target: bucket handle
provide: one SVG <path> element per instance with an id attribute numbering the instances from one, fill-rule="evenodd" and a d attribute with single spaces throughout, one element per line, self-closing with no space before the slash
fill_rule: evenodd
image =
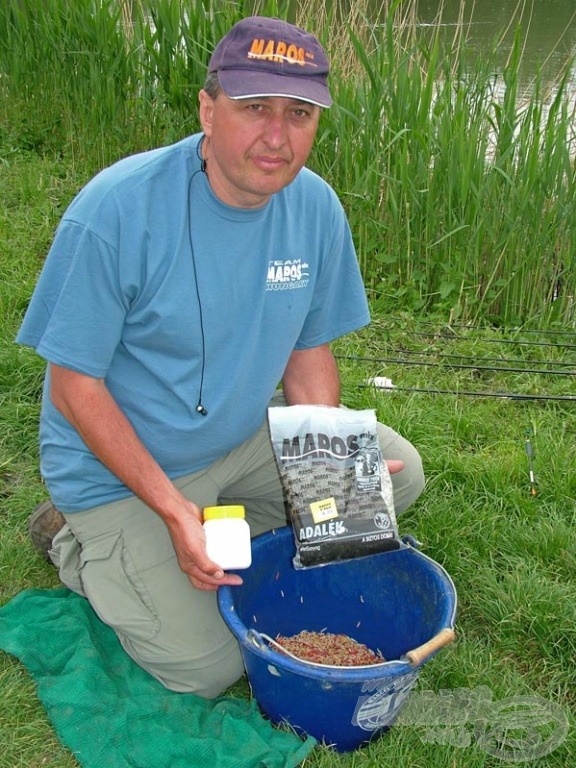
<path id="1" fill-rule="evenodd" d="M 256 648 L 261 649 L 267 646 L 262 639 L 268 637 L 261 634 L 253 629 L 249 629 L 246 634 L 246 639 L 252 643 Z"/>
<path id="2" fill-rule="evenodd" d="M 426 642 L 418 647 L 406 653 L 405 657 L 413 667 L 421 664 L 430 656 L 435 652 L 450 643 L 454 641 L 455 637 L 454 629 L 450 627 L 446 627 L 441 630 L 436 635 Z"/>

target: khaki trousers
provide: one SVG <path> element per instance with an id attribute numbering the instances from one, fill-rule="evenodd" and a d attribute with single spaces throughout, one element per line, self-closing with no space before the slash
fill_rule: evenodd
<path id="1" fill-rule="evenodd" d="M 66 525 L 56 536 L 50 553 L 64 584 L 87 598 L 101 620 L 113 628 L 127 653 L 167 688 L 213 699 L 239 679 L 244 672 L 239 646 L 220 616 L 215 592 L 196 590 L 179 567 L 168 531 L 161 518 L 134 496 L 87 511 L 65 515 Z M 222 503 L 244 504 L 252 536 L 287 523 L 283 496 L 270 442 L 267 423 L 249 440 L 205 470 L 177 479 L 175 483 L 185 496 L 202 507 Z M 392 476 L 396 512 L 401 513 L 419 496 L 424 486 L 421 460 L 415 448 L 391 428 L 378 424 L 378 436 L 384 458 L 404 460 L 406 468 Z"/>

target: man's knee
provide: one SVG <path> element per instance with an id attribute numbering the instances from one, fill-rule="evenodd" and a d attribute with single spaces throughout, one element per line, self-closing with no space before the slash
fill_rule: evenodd
<path id="1" fill-rule="evenodd" d="M 244 675 L 244 667 L 239 647 L 234 637 L 224 648 L 204 657 L 178 658 L 164 657 L 160 659 L 155 659 L 141 655 L 133 644 L 120 637 L 120 641 L 126 651 L 135 662 L 155 678 L 167 689 L 182 693 L 193 693 L 203 698 L 212 699 L 220 695 Z"/>
<path id="2" fill-rule="evenodd" d="M 425 486 L 425 477 L 421 458 L 415 448 L 413 455 L 403 459 L 405 466 L 400 472 L 391 475 L 394 497 L 394 504 L 396 513 L 399 514 L 407 510 L 419 497 L 423 491 Z"/>
<path id="3" fill-rule="evenodd" d="M 407 510 L 420 496 L 425 486 L 425 477 L 421 458 L 416 448 L 406 439 L 387 426 L 379 423 L 378 427 L 378 438 L 384 459 L 398 459 L 404 461 L 404 468 L 399 472 L 391 474 L 391 478 L 394 496 L 395 513 L 401 513 Z"/>

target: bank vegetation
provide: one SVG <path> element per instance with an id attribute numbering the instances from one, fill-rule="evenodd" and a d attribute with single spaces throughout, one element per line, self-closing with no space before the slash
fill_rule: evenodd
<path id="1" fill-rule="evenodd" d="M 571 60 L 552 89 L 543 87 L 537 74 L 527 89 L 521 79 L 522 39 L 519 33 L 504 71 L 496 73 L 493 50 L 472 58 L 467 47 L 464 21 L 447 39 L 439 26 L 425 31 L 417 25 L 414 1 L 387 2 L 375 18 L 368 0 L 327 4 L 316 0 L 219 3 L 166 0 L 5 0 L 0 7 L 0 143 L 15 152 L 61 155 L 83 182 L 93 171 L 126 154 L 173 141 L 197 129 L 197 96 L 213 44 L 235 20 L 249 13 L 283 16 L 315 30 L 325 43 L 333 63 L 331 85 L 336 105 L 325 113 L 311 164 L 334 185 L 348 212 L 370 296 L 376 309 L 442 313 L 451 320 L 538 327 L 575 324 L 576 246 L 576 208 L 573 129 L 574 91 Z"/>

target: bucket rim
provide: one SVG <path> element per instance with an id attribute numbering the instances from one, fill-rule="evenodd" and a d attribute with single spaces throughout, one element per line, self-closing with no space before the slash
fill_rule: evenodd
<path id="1" fill-rule="evenodd" d="M 248 628 L 236 613 L 234 599 L 234 586 L 224 585 L 217 589 L 217 601 L 222 618 L 236 638 L 243 652 L 250 652 L 272 665 L 278 666 L 290 672 L 312 678 L 354 683 L 386 677 L 394 677 L 418 671 L 436 652 L 415 664 L 405 657 L 388 660 L 378 664 L 353 667 L 339 667 L 308 662 L 288 656 L 273 649 L 254 628 Z M 454 630 L 457 611 L 457 594 L 454 582 L 444 567 L 432 558 L 411 545 L 405 545 L 400 549 L 365 557 L 392 557 L 400 555 L 419 558 L 428 562 L 431 567 L 442 575 L 450 589 L 450 609 L 445 616 L 444 627 Z M 252 541 L 253 551 L 262 547 L 271 537 L 292 538 L 294 534 L 290 525 L 275 528 L 255 536 Z M 344 562 L 317 566 L 327 568 L 344 564 Z"/>

